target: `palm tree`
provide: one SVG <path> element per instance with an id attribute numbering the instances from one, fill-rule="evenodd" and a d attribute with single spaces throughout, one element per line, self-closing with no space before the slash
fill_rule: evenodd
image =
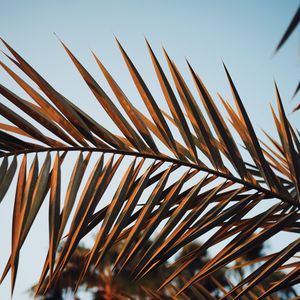
<path id="1" fill-rule="evenodd" d="M 172 264 L 164 262 L 156 271 L 149 274 L 139 282 L 130 282 L 130 275 L 133 265 L 127 266 L 125 272 L 117 274 L 113 267 L 114 262 L 116 257 L 122 249 L 122 243 L 111 249 L 103 262 L 93 271 L 93 265 L 88 272 L 80 285 L 80 289 L 92 294 L 93 299 L 97 300 L 106 299 L 145 299 L 148 291 L 154 291 L 159 288 L 161 273 L 170 273 L 173 269 Z M 55 286 L 52 286 L 49 290 L 45 291 L 49 278 L 44 281 L 44 288 L 40 289 L 38 295 L 38 299 L 45 300 L 52 300 L 63 299 L 70 294 L 72 298 L 76 297 L 76 283 L 83 267 L 90 249 L 84 246 L 79 245 L 74 252 L 62 273 Z M 204 253 L 203 255 L 197 258 L 197 261 L 189 266 L 174 285 L 175 288 L 182 283 L 182 281 L 195 275 L 202 266 L 210 259 L 208 253 Z M 198 243 L 194 242 L 184 247 L 178 255 L 178 259 L 183 257 L 200 246 Z M 203 284 L 209 292 L 218 293 L 215 283 L 211 278 L 207 278 Z M 228 285 L 224 269 L 218 271 L 214 278 L 226 286 Z M 168 295 L 174 295 L 174 290 L 163 289 L 159 294 L 160 298 L 168 299 Z M 185 296 L 189 295 L 193 299 L 195 291 L 195 288 L 187 291 Z M 36 285 L 31 288 L 30 293 L 35 293 Z M 157 299 L 150 293 L 148 296 L 149 299 Z M 151 246 L 150 240 L 147 246 Z"/>
<path id="2" fill-rule="evenodd" d="M 131 282 L 130 277 L 130 272 L 132 265 L 127 266 L 125 270 L 118 274 L 112 265 L 122 248 L 122 242 L 116 246 L 110 249 L 104 260 L 94 270 L 94 265 L 91 266 L 86 275 L 80 284 L 80 289 L 90 294 L 93 299 L 98 300 L 121 299 L 144 299 L 147 295 L 147 289 L 154 290 L 159 288 L 159 275 L 168 271 L 169 266 L 166 263 L 159 267 L 157 271 L 147 276 L 142 280 L 138 282 Z M 69 296 L 73 298 L 80 299 L 77 294 L 76 284 L 86 261 L 90 248 L 79 245 L 72 255 L 56 284 L 47 290 L 47 284 L 49 281 L 49 277 L 44 280 L 43 287 L 39 290 L 38 299 L 51 300 L 64 299 Z M 159 295 L 166 298 L 168 293 L 166 288 Z M 37 286 L 33 286 L 29 292 L 35 293 Z M 61 244 L 59 251 L 64 247 Z M 150 242 L 147 243 L 150 247 Z M 148 298 L 153 300 L 153 297 Z"/>
<path id="3" fill-rule="evenodd" d="M 158 298 L 164 287 L 173 291 L 172 297 L 188 299 L 191 288 L 198 299 L 278 299 L 278 293 L 299 283 L 300 269 L 297 253 L 300 249 L 300 239 L 296 236 L 291 242 L 265 256 L 257 266 L 238 281 L 219 281 L 216 276 L 222 269 L 230 267 L 253 248 L 258 247 L 279 234 L 287 232 L 299 233 L 300 183 L 299 134 L 288 121 L 276 83 L 277 113 L 272 109 L 278 140 L 266 133 L 266 141 L 259 140 L 228 70 L 224 66 L 236 107 L 218 95 L 230 119 L 230 127 L 200 78 L 188 62 L 188 67 L 199 94 L 199 99 L 192 94 L 180 72 L 165 50 L 164 52 L 176 89 L 174 90 L 149 44 L 147 45 L 156 75 L 170 112 L 165 112 L 154 98 L 135 66 L 119 42 L 118 44 L 133 81 L 148 111 L 139 110 L 127 97 L 95 54 L 95 59 L 120 104 L 120 110 L 63 42 L 63 47 L 97 100 L 117 127 L 119 133 L 114 133 L 89 115 L 56 90 L 8 44 L 3 41 L 11 55 L 7 58 L 38 86 L 39 90 L 35 89 L 4 63 L 0 64 L 31 99 L 24 99 L 0 84 L 0 93 L 20 110 L 13 110 L 3 103 L 0 104 L 0 112 L 8 122 L 0 124 L 1 167 L 0 202 L 4 197 L 16 176 L 12 231 L 12 251 L 0 281 L 10 272 L 13 291 L 17 272 L 20 250 L 43 203 L 49 202 L 49 247 L 36 292 L 47 291 L 57 284 L 79 244 L 90 232 L 96 232 L 95 241 L 88 253 L 75 287 L 79 287 L 92 266 L 97 267 L 103 262 L 112 248 L 122 241 L 122 248 L 114 260 L 113 267 L 116 273 L 126 272 L 130 266 L 130 280 L 139 281 L 154 272 L 167 261 L 175 258 L 170 272 L 160 274 L 160 287 L 155 289 L 144 288 L 148 294 Z M 206 261 L 190 276 L 185 276 L 187 269 L 210 249 L 217 249 L 218 253 Z M 200 238 L 204 242 L 179 259 L 176 253 L 185 246 Z M 66 170 L 65 161 L 71 163 L 73 170 L 69 178 L 60 175 Z M 215 288 L 209 289 L 204 283 L 208 281 L 214 283 Z M 273 274 L 284 271 L 285 276 L 275 278 Z M 56 252 L 62 238 L 64 242 L 61 251 Z M 66 193 L 61 193 L 63 184 L 66 184 Z M 237 146 L 242 141 L 243 147 Z"/>
<path id="4" fill-rule="evenodd" d="M 160 279 L 160 274 L 173 271 L 173 265 L 165 262 L 157 271 L 147 275 L 142 281 L 136 282 L 130 282 L 130 272 L 132 266 L 127 266 L 126 271 L 116 275 L 113 264 L 116 257 L 122 249 L 122 243 L 110 250 L 105 260 L 97 268 L 94 272 L 90 269 L 81 283 L 80 288 L 91 294 L 94 300 L 109 299 L 145 299 L 147 292 L 159 288 Z M 63 299 L 68 295 L 80 300 L 76 295 L 75 285 L 79 277 L 87 256 L 90 250 L 89 248 L 79 245 L 74 252 L 66 266 L 62 274 L 54 286 L 45 292 L 41 288 L 38 299 L 45 300 L 52 300 Z M 236 261 L 236 265 L 229 269 L 224 268 L 219 270 L 212 276 L 206 278 L 201 284 L 203 288 L 207 289 L 209 293 L 219 296 L 219 290 L 216 283 L 220 284 L 224 287 L 230 287 L 230 278 L 239 275 L 241 280 L 246 276 L 240 270 L 242 265 L 245 272 L 246 266 L 254 270 L 253 264 L 264 260 L 264 248 L 260 245 L 251 249 Z M 211 259 L 206 251 L 184 270 L 180 277 L 174 283 L 174 288 L 183 284 L 183 282 L 192 277 Z M 201 245 L 195 241 L 183 247 L 178 256 L 179 260 L 187 255 L 191 252 L 198 249 Z M 280 299 L 287 300 L 297 295 L 293 288 L 288 288 L 279 292 Z M 267 287 L 274 279 L 281 279 L 286 275 L 282 272 L 278 272 L 273 274 L 266 280 L 261 283 L 263 287 Z M 195 299 L 201 294 L 196 287 L 188 289 L 185 293 L 185 298 Z M 164 299 L 168 299 L 168 295 L 174 295 L 174 290 L 163 289 L 158 296 Z M 154 295 L 150 293 L 146 299 L 157 299 Z M 255 288 L 253 293 L 259 295 L 259 289 Z M 34 293 L 36 285 L 29 292 Z M 44 282 L 45 288 L 48 281 L 48 277 Z M 150 247 L 152 242 L 148 242 Z"/>

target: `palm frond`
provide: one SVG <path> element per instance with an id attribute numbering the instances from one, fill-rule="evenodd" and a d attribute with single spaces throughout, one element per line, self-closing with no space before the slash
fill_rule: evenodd
<path id="1" fill-rule="evenodd" d="M 204 285 L 204 280 L 209 277 L 223 299 L 240 299 L 244 294 L 251 299 L 267 296 L 299 281 L 299 265 L 294 262 L 288 276 L 266 287 L 259 284 L 291 260 L 300 249 L 299 239 L 266 257 L 258 268 L 239 282 L 224 286 L 214 277 L 216 272 L 229 266 L 253 247 L 264 243 L 281 232 L 298 232 L 300 171 L 299 160 L 300 143 L 286 116 L 277 87 L 276 93 L 279 116 L 273 111 L 275 126 L 280 137 L 279 141 L 267 135 L 272 145 L 259 141 L 236 87 L 226 67 L 225 71 L 236 107 L 234 108 L 220 96 L 222 103 L 230 118 L 229 125 L 202 81 L 188 62 L 188 66 L 200 97 L 200 101 L 193 95 L 179 70 L 165 50 L 164 52 L 176 89 L 172 87 L 149 43 L 147 45 L 157 78 L 170 112 L 163 111 L 119 41 L 117 42 L 133 81 L 149 113 L 141 111 L 128 98 L 98 57 L 92 54 L 123 110 L 120 109 L 63 42 L 63 47 L 96 99 L 119 130 L 121 135 L 111 132 L 56 90 L 11 47 L 3 41 L 13 58 L 7 58 L 37 85 L 44 95 L 34 89 L 4 63 L 0 64 L 7 73 L 28 95 L 29 99 L 23 99 L 0 84 L 0 93 L 9 105 L 0 104 L 0 113 L 8 121 L 0 126 L 0 201 L 11 196 L 6 192 L 16 176 L 11 255 L 2 276 L 1 282 L 11 269 L 12 291 L 16 278 L 20 251 L 43 203 L 49 198 L 49 248 L 37 288 L 37 293 L 51 288 L 58 280 L 80 242 L 96 228 L 96 238 L 83 267 L 77 286 L 92 266 L 97 267 L 104 259 L 110 249 L 123 240 L 122 247 L 113 264 L 116 275 L 135 261 L 131 276 L 137 280 L 154 271 L 192 241 L 201 238 L 205 243 L 174 262 L 171 273 L 161 279 L 161 288 L 168 288 L 173 296 L 180 294 L 184 299 L 191 293 L 200 299 L 217 299 Z M 212 247 L 222 249 L 190 278 L 185 278 L 181 273 L 203 253 Z M 66 158 L 73 166 L 69 180 L 62 178 Z M 159 297 L 159 291 L 151 291 L 145 288 L 146 293 Z M 244 159 L 246 150 L 250 154 L 251 162 Z M 239 148 L 236 133 L 245 146 Z M 63 245 L 59 255 L 57 249 L 63 239 Z M 67 192 L 61 192 L 64 184 Z M 39 125 L 34 126 L 30 118 Z M 268 207 L 261 210 L 263 204 Z"/>

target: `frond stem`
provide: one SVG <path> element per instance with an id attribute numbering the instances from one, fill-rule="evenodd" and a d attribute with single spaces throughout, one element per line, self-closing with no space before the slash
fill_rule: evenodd
<path id="1" fill-rule="evenodd" d="M 5 153 L 0 154 L 0 158 L 5 156 L 7 157 L 15 155 L 34 153 L 48 152 L 61 151 L 79 151 L 98 152 L 115 154 L 131 156 L 147 158 L 180 165 L 201 171 L 206 172 L 242 185 L 248 188 L 253 189 L 259 192 L 263 193 L 268 196 L 273 197 L 297 207 L 300 208 L 300 203 L 296 203 L 293 199 L 285 195 L 274 192 L 269 190 L 265 188 L 243 180 L 232 175 L 228 174 L 200 165 L 170 157 L 163 154 L 159 155 L 157 154 L 145 153 L 133 151 L 124 150 L 108 148 L 98 147 L 82 147 L 79 146 L 75 147 L 44 147 L 32 149 L 27 149 L 13 152 Z"/>

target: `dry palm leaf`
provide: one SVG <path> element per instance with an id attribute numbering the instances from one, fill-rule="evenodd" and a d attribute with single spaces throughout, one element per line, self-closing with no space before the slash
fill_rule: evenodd
<path id="1" fill-rule="evenodd" d="M 90 267 L 101 263 L 110 249 L 121 241 L 123 246 L 114 262 L 114 274 L 122 272 L 129 263 L 135 262 L 131 277 L 137 280 L 159 267 L 186 245 L 200 237 L 204 242 L 201 246 L 174 262 L 169 274 L 161 279 L 161 286 L 187 299 L 190 293 L 204 299 L 217 299 L 203 283 L 206 278 L 211 278 L 220 296 L 236 299 L 244 295 L 251 299 L 265 296 L 272 300 L 271 294 L 299 282 L 299 264 L 290 261 L 300 249 L 300 242 L 296 239 L 279 251 L 264 257 L 260 266 L 240 282 L 224 286 L 214 278 L 217 272 L 237 260 L 255 246 L 264 243 L 282 231 L 299 232 L 300 180 L 299 139 L 286 117 L 277 87 L 278 116 L 273 112 L 275 126 L 280 137 L 278 141 L 270 137 L 271 146 L 259 140 L 229 72 L 225 67 L 236 108 L 221 98 L 230 120 L 240 139 L 238 139 L 203 83 L 189 63 L 188 66 L 200 97 L 193 95 L 177 67 L 164 49 L 164 51 L 176 89 L 174 90 L 148 42 L 148 48 L 155 72 L 170 112 L 163 112 L 133 63 L 119 42 L 119 47 L 133 81 L 148 111 L 140 111 L 128 98 L 98 57 L 92 54 L 123 110 L 119 109 L 97 81 L 90 74 L 69 49 L 63 44 L 65 50 L 96 99 L 120 131 L 121 136 L 111 132 L 56 90 L 11 47 L 3 41 L 12 56 L 7 58 L 37 85 L 40 91 L 34 89 L 6 64 L 0 64 L 7 73 L 28 95 L 28 99 L 23 99 L 0 84 L 1 103 L 0 113 L 7 122 L 0 125 L 0 202 L 11 196 L 7 192 L 16 176 L 12 229 L 12 242 L 11 255 L 3 272 L 1 282 L 10 270 L 13 291 L 17 274 L 20 251 L 43 203 L 49 201 L 49 247 L 36 292 L 50 288 L 56 283 L 81 240 L 96 228 L 96 239 L 88 255 L 77 286 Z M 185 278 L 182 272 L 202 254 L 213 246 L 222 249 L 190 278 Z M 264 287 L 259 283 L 286 264 L 293 268 L 286 278 Z M 72 167 L 70 177 L 63 176 L 65 159 Z M 251 161 L 244 160 L 245 150 L 250 154 Z M 59 254 L 57 250 L 63 237 L 65 241 Z M 160 292 L 147 290 L 150 296 Z M 238 146 L 241 139 L 245 148 Z M 241 264 L 239 268 L 246 267 L 250 264 Z M 34 126 L 31 117 L 38 125 Z M 15 105 L 15 110 L 8 106 Z"/>

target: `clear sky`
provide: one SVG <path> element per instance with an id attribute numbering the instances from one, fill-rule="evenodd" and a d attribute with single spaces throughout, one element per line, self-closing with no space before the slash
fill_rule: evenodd
<path id="1" fill-rule="evenodd" d="M 99 108 L 96 101 L 90 101 L 91 95 L 53 33 L 55 31 L 100 82 L 107 87 L 91 55 L 90 49 L 96 52 L 135 104 L 140 105 L 139 99 L 129 76 L 114 39 L 113 34 L 117 36 L 141 72 L 154 95 L 161 100 L 161 96 L 144 40 L 144 35 L 148 39 L 159 59 L 163 61 L 161 46 L 164 46 L 187 79 L 188 83 L 192 82 L 185 63 L 185 56 L 207 85 L 214 97 L 218 91 L 227 99 L 231 99 L 229 89 L 222 66 L 222 59 L 229 69 L 256 129 L 262 127 L 274 133 L 269 107 L 269 103 L 275 104 L 275 97 L 273 79 L 277 81 L 287 112 L 291 111 L 295 104 L 300 102 L 300 97 L 289 104 L 291 96 L 299 80 L 299 27 L 279 53 L 272 57 L 273 51 L 297 8 L 300 2 L 295 0 L 245 1 L 156 0 L 148 1 L 113 1 L 90 0 L 84 1 L 72 0 L 32 1 L 8 1 L 0 0 L 0 35 L 18 51 L 43 75 L 61 92 L 92 115 L 96 115 Z M 39 228 L 35 228 L 31 242 L 26 244 L 23 251 L 14 299 L 31 299 L 24 293 L 36 280 L 43 255 L 37 250 L 36 242 L 44 252 L 47 246 L 47 236 L 38 235 Z M 10 239 L 8 233 L 11 226 L 9 213 L 13 196 L 0 205 L 0 226 L 1 244 L 4 239 L 7 243 L 0 247 L 0 267 L 1 273 L 9 251 Z M 0 69 L 0 81 L 15 91 L 20 91 L 4 72 Z M 0 290 L 0 299 L 9 299 L 9 275 Z M 299 112 L 290 116 L 290 120 L 299 128 Z M 1 54 L 0 59 L 6 61 L 5 56 Z M 6 50 L 2 44 L 0 50 Z"/>

